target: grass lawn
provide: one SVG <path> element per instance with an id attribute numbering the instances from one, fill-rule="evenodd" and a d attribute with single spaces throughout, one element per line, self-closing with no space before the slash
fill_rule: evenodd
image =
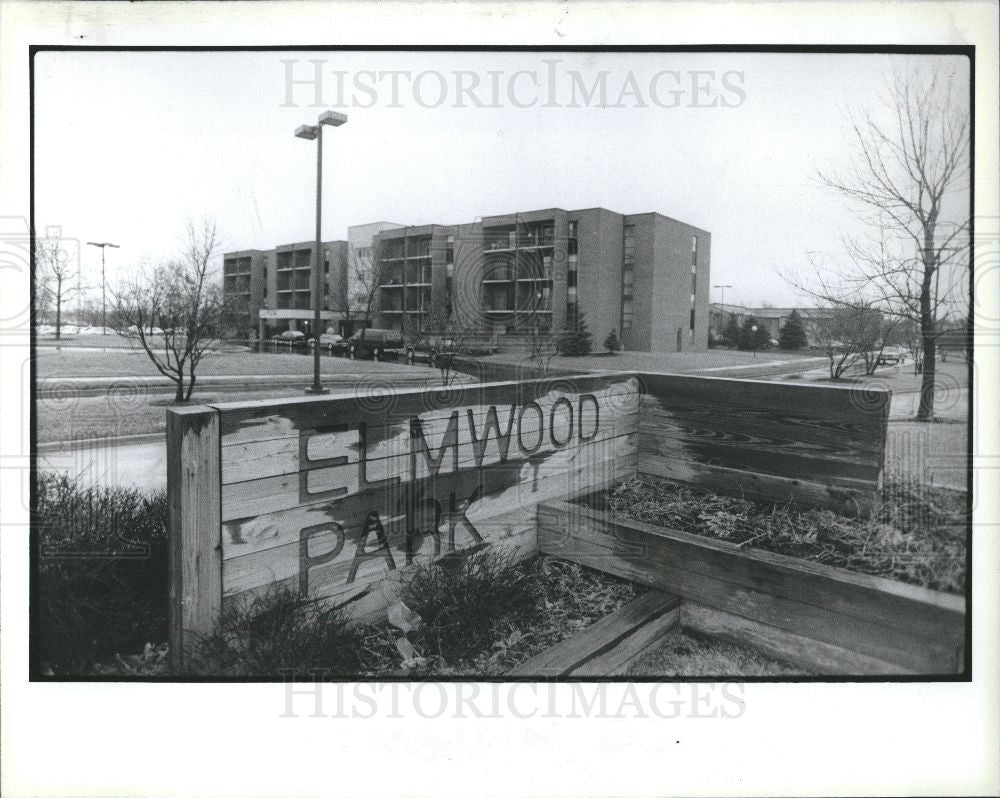
<path id="1" fill-rule="evenodd" d="M 175 407 L 172 393 L 153 393 L 155 394 L 122 395 L 64 398 L 39 398 L 35 404 L 37 439 L 39 443 L 113 437 L 166 432 L 166 407 Z M 195 391 L 189 404 L 241 401 L 249 399 L 276 399 L 303 396 L 301 387 L 292 386 L 249 392 L 227 392 Z"/>
<path id="2" fill-rule="evenodd" d="M 59 350 L 40 347 L 36 352 L 35 375 L 39 378 L 89 377 L 161 376 L 145 353 L 126 350 L 102 352 Z M 307 375 L 312 373 L 313 358 L 299 354 L 280 354 L 240 352 L 207 355 L 197 370 L 197 376 L 234 375 Z M 321 359 L 321 369 L 323 374 L 363 374 L 392 376 L 402 373 L 426 376 L 431 370 L 426 365 L 409 366 L 404 363 L 385 363 L 329 356 L 324 354 Z"/>
<path id="3" fill-rule="evenodd" d="M 661 646 L 647 652 L 629 667 L 627 675 L 649 677 L 774 677 L 808 675 L 809 671 L 771 658 L 754 648 L 716 640 L 711 640 L 695 637 L 682 631 L 678 631 L 669 635 Z"/>

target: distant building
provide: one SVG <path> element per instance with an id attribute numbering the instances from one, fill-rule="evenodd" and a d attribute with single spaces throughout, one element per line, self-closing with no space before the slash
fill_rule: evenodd
<path id="1" fill-rule="evenodd" d="M 382 280 L 377 326 L 399 329 L 409 334 L 434 326 L 435 321 L 451 315 L 469 328 L 515 337 L 534 330 L 560 330 L 581 311 L 596 342 L 615 329 L 627 350 L 676 351 L 707 348 L 710 233 L 656 213 L 625 215 L 601 208 L 570 211 L 551 209 L 486 217 L 476 223 L 395 228 L 377 234 Z"/>
<path id="2" fill-rule="evenodd" d="M 802 319 L 809 345 L 817 344 L 817 340 L 814 326 L 810 324 L 811 320 L 830 317 L 833 312 L 833 308 L 751 308 L 731 304 L 711 303 L 709 311 L 711 334 L 713 338 L 720 338 L 732 315 L 741 327 L 747 318 L 754 317 L 760 326 L 766 329 L 771 339 L 778 340 L 781 327 L 785 324 L 792 311 L 796 310 Z"/>

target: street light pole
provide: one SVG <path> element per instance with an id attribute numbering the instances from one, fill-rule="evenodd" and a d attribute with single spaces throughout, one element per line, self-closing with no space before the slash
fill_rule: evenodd
<path id="1" fill-rule="evenodd" d="M 316 200 L 316 224 L 312 280 L 313 308 L 314 312 L 313 325 L 313 337 L 314 377 L 312 386 L 305 389 L 307 394 L 325 394 L 330 392 L 323 388 L 320 379 L 320 355 L 319 332 L 321 324 L 321 304 L 323 265 L 321 226 L 322 186 L 322 129 L 323 125 L 340 126 L 347 122 L 347 115 L 331 111 L 327 111 L 320 115 L 316 125 L 302 125 L 295 130 L 295 137 L 317 141 Z"/>
<path id="2" fill-rule="evenodd" d="M 752 325 L 751 330 L 753 334 L 753 357 L 756 358 L 757 341 L 756 334 L 758 330 L 758 325 Z"/>
<path id="3" fill-rule="evenodd" d="M 726 312 L 725 309 L 724 296 L 724 292 L 726 288 L 732 288 L 732 285 L 725 284 L 727 285 L 715 285 L 712 287 L 721 289 L 721 317 L 724 321 Z M 725 323 L 723 326 L 723 330 L 726 329 Z M 722 334 L 720 330 L 720 335 Z"/>
<path id="4" fill-rule="evenodd" d="M 109 246 L 113 248 L 121 248 L 117 244 L 106 242 L 87 242 L 87 244 L 93 246 L 101 248 L 102 266 L 102 335 L 107 335 L 106 310 L 106 290 L 105 267 L 105 248 Z"/>

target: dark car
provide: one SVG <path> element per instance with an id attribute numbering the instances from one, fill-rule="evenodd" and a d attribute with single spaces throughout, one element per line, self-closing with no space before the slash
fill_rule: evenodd
<path id="1" fill-rule="evenodd" d="M 370 357 L 375 360 L 380 360 L 387 356 L 397 358 L 404 349 L 404 341 L 402 333 L 396 330 L 390 330 L 369 328 L 358 331 L 348 341 L 348 349 L 350 358 L 363 357 Z"/>

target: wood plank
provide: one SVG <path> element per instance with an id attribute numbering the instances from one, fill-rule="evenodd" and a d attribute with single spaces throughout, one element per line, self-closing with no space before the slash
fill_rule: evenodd
<path id="1" fill-rule="evenodd" d="M 877 512 L 880 500 L 878 484 L 870 481 L 854 480 L 830 476 L 823 482 L 819 482 L 704 464 L 689 460 L 639 453 L 639 475 L 659 477 L 700 489 L 743 498 L 781 503 L 793 500 L 799 503 L 831 509 L 846 515 L 867 516 Z"/>
<path id="2" fill-rule="evenodd" d="M 543 453 L 565 447 L 563 441 L 569 440 L 571 445 L 605 439 L 638 430 L 638 413 L 617 414 L 606 398 L 598 397 L 596 405 L 588 401 L 584 404 L 583 427 L 579 427 L 580 415 L 574 415 L 572 427 L 564 413 L 546 414 L 542 419 L 532 410 L 518 420 L 518 408 L 497 408 L 492 414 L 486 409 L 471 415 L 462 413 L 455 419 L 412 417 L 418 424 L 419 435 L 432 453 L 437 452 L 445 440 L 457 441 L 462 462 L 498 462 L 508 453 Z M 261 478 L 286 475 L 337 463 L 345 464 L 356 463 L 363 457 L 372 469 L 379 467 L 378 461 L 409 456 L 415 442 L 411 418 L 389 425 L 356 427 L 327 431 L 322 429 L 296 431 L 292 436 L 227 445 L 223 443 L 223 484 L 229 485 Z M 423 457 L 417 461 L 423 467 Z"/>
<path id="3" fill-rule="evenodd" d="M 595 622 L 577 634 L 542 652 L 517 666 L 504 675 L 511 677 L 553 678 L 568 675 L 588 661 L 609 651 L 644 626 L 676 612 L 680 600 L 675 596 L 652 590 L 633 600 L 615 612 Z M 672 623 L 676 626 L 677 618 L 672 616 Z"/>
<path id="4" fill-rule="evenodd" d="M 300 574 L 304 563 L 309 566 L 308 593 L 312 595 L 332 582 L 345 583 L 367 525 L 368 513 L 376 508 L 396 566 L 405 561 L 407 519 L 405 505 L 368 505 L 365 497 L 354 497 L 341 501 L 295 508 L 270 518 L 254 519 L 240 530 L 241 544 L 233 542 L 231 528 L 225 537 L 224 586 L 226 593 L 237 593 Z M 535 553 L 537 545 L 535 507 L 540 502 L 560 496 L 586 480 L 622 478 L 634 470 L 634 459 L 620 458 L 607 463 L 605 468 L 595 469 L 589 465 L 552 476 L 534 486 L 503 481 L 504 474 L 469 472 L 465 484 L 430 483 L 421 497 L 411 528 L 428 531 L 422 535 L 409 535 L 417 553 L 435 549 L 431 529 L 438 529 L 441 551 L 450 549 L 453 528 L 458 549 L 476 542 L 464 520 L 473 526 L 484 540 L 493 541 L 519 535 L 530 538 L 520 546 L 527 552 Z M 368 558 L 358 569 L 353 583 L 386 571 L 388 558 Z M 376 547 L 375 536 L 369 533 L 368 552 Z M 324 553 L 337 549 L 337 554 L 323 562 Z M 453 491 L 457 495 L 453 507 L 451 497 Z"/>
<path id="5" fill-rule="evenodd" d="M 638 581 L 701 603 L 921 672 L 945 672 L 953 665 L 955 648 L 964 640 L 963 602 L 960 598 L 881 579 L 820 566 L 764 552 L 738 550 L 732 544 L 631 522 L 624 524 L 576 505 L 567 510 L 564 503 L 547 503 L 539 507 L 539 550 Z"/>
<path id="6" fill-rule="evenodd" d="M 287 437 L 300 429 L 312 429 L 343 424 L 355 426 L 362 422 L 375 426 L 415 416 L 447 418 L 454 408 L 463 408 L 472 405 L 522 405 L 549 396 L 592 393 L 601 389 L 622 413 L 637 410 L 638 380 L 634 375 L 613 373 L 517 382 L 466 384 L 458 386 L 397 390 L 387 385 L 385 396 L 370 391 L 357 395 L 324 398 L 302 397 L 286 399 L 227 403 L 214 405 L 222 414 L 222 439 L 227 444 L 244 443 L 278 437 Z"/>
<path id="7" fill-rule="evenodd" d="M 746 432 L 738 434 L 724 432 L 714 429 L 697 430 L 689 427 L 683 430 L 658 427 L 646 421 L 639 424 L 641 452 L 673 458 L 681 451 L 686 457 L 708 465 L 715 465 L 783 476 L 801 476 L 816 481 L 828 476 L 859 479 L 874 483 L 882 471 L 881 459 L 876 452 L 862 452 L 847 446 L 835 447 L 800 441 L 759 436 Z"/>
<path id="8" fill-rule="evenodd" d="M 572 671 L 569 675 L 576 678 L 601 678 L 626 674 L 629 666 L 666 637 L 679 628 L 682 604 L 678 600 L 678 606 L 656 619 L 641 626 L 611 649 L 587 661 Z"/>
<path id="9" fill-rule="evenodd" d="M 828 447 L 833 451 L 856 452 L 863 456 L 878 454 L 881 446 L 877 427 L 870 418 L 858 416 L 840 421 L 788 413 L 780 413 L 756 407 L 733 406 L 708 400 L 691 406 L 673 404 L 667 408 L 653 397 L 642 395 L 639 410 L 642 420 L 649 425 L 649 431 L 691 430 L 698 431 L 713 430 L 734 435 L 752 434 L 761 439 L 773 438 L 780 441 L 808 443 Z"/>
<path id="10" fill-rule="evenodd" d="M 169 563 L 169 636 L 171 655 L 176 673 L 184 673 L 189 646 L 198 636 L 210 633 L 218 621 L 222 604 L 222 563 L 220 500 L 219 413 L 209 407 L 194 406 L 167 410 L 167 468 Z"/>
<path id="11" fill-rule="evenodd" d="M 334 466 L 222 486 L 222 521 L 227 522 L 277 512 L 310 503 L 324 503 L 330 500 L 373 490 L 386 491 L 393 482 L 402 485 L 423 481 L 431 477 L 422 454 L 416 458 L 417 467 L 414 475 L 412 456 L 405 455 L 368 462 Z M 514 449 L 505 461 L 491 462 L 484 457 L 482 467 L 477 467 L 477 457 L 470 446 L 457 446 L 457 469 L 453 449 L 446 450 L 435 479 L 446 480 L 469 471 L 488 469 L 522 472 L 522 479 L 535 482 L 568 468 L 577 468 L 588 463 L 595 467 L 611 458 L 633 454 L 638 448 L 637 435 L 632 433 L 592 441 L 581 446 L 554 447 L 526 455 Z"/>
<path id="12" fill-rule="evenodd" d="M 566 502 L 546 502 L 538 507 L 539 524 L 551 536 L 556 529 L 564 532 L 563 545 L 571 545 L 574 538 L 581 537 L 608 548 L 640 556 L 651 556 L 653 544 L 670 546 L 672 560 L 707 575 L 718 569 L 727 579 L 749 587 L 834 608 L 838 611 L 862 619 L 869 619 L 930 637 L 953 637 L 956 641 L 963 638 L 965 603 L 962 597 L 871 575 L 854 572 L 758 549 L 740 547 L 730 542 L 627 519 L 616 519 L 609 514 Z M 560 545 L 558 540 L 550 538 L 552 545 Z"/>
<path id="13" fill-rule="evenodd" d="M 644 392 L 640 403 L 640 472 L 723 493 L 782 503 L 793 496 L 799 502 L 831 508 L 840 512 L 869 514 L 878 508 L 891 392 L 852 388 L 667 375 L 639 375 Z"/>
<path id="14" fill-rule="evenodd" d="M 716 640 L 751 646 L 774 658 L 799 666 L 820 675 L 908 675 L 914 672 L 899 665 L 864 655 L 843 647 L 833 645 L 802 635 L 686 600 L 681 607 L 681 626 L 684 630 Z"/>
<path id="15" fill-rule="evenodd" d="M 718 405 L 730 407 L 765 408 L 776 413 L 789 413 L 796 416 L 835 420 L 850 420 L 865 417 L 877 418 L 887 413 L 891 399 L 891 391 L 868 387 L 861 389 L 853 386 L 811 385 L 800 383 L 683 375 L 645 374 L 641 375 L 642 390 L 645 394 L 669 406 L 687 403 L 693 406 Z"/>

